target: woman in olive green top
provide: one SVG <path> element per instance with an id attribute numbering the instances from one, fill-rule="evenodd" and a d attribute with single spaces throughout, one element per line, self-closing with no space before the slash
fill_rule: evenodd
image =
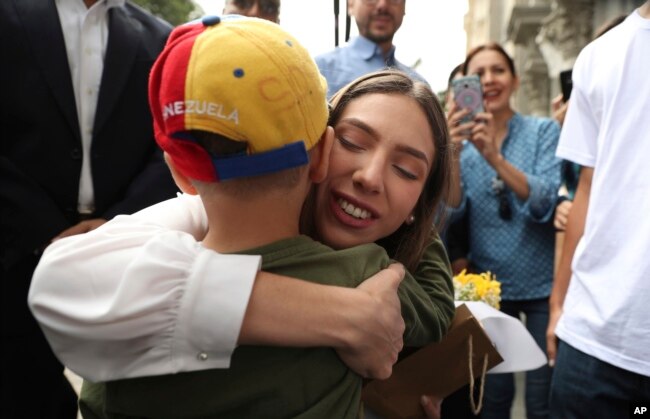
<path id="1" fill-rule="evenodd" d="M 417 346 L 439 340 L 445 332 L 454 312 L 451 276 L 448 260 L 433 225 L 436 212 L 448 191 L 450 161 L 447 149 L 447 135 L 444 114 L 435 96 L 428 87 L 398 72 L 384 71 L 365 76 L 350 84 L 333 98 L 329 124 L 334 128 L 335 139 L 331 154 L 327 179 L 313 190 L 303 211 L 302 231 L 330 246 L 324 246 L 304 236 L 283 240 L 241 253 L 261 254 L 265 271 L 332 285 L 357 286 L 362 280 L 388 265 L 390 257 L 403 263 L 415 276 L 407 275 L 399 289 L 405 326 L 404 345 Z M 230 368 L 114 381 L 102 386 L 85 382 L 80 404 L 85 417 L 251 417 L 352 418 L 359 414 L 361 377 L 348 369 L 332 348 L 296 348 L 240 346 L 233 353 Z M 196 208 L 188 208 L 187 216 L 197 219 Z M 169 216 L 186 217 L 177 211 Z"/>

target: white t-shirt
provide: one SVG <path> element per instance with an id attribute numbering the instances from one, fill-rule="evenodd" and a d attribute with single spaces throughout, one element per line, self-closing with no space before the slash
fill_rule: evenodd
<path id="1" fill-rule="evenodd" d="M 119 216 L 91 232 L 62 239 L 49 246 L 44 253 L 33 277 L 28 299 L 30 308 L 38 321 L 55 353 L 66 366 L 84 378 L 97 382 L 124 378 L 228 367 L 238 338 L 255 277 L 261 265 L 260 256 L 222 255 L 205 248 L 198 242 L 207 230 L 207 218 L 199 197 L 182 195 L 128 216 Z"/>
<path id="2" fill-rule="evenodd" d="M 650 376 L 650 223 L 648 219 L 650 212 L 650 20 L 642 18 L 636 10 L 621 24 L 590 44 L 580 53 L 573 71 L 574 88 L 556 155 L 594 169 L 590 198 L 584 234 L 577 247 L 572 265 L 573 273 L 564 305 L 564 311 L 556 331 L 559 338 L 581 351 L 618 367 Z"/>

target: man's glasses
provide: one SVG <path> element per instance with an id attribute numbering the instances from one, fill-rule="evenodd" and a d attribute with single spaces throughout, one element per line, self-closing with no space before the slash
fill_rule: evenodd
<path id="1" fill-rule="evenodd" d="M 403 5 L 405 1 L 406 0 L 388 0 L 388 3 L 392 5 Z M 380 2 L 378 1 L 380 0 L 362 0 L 362 1 L 364 4 L 373 6 Z"/>
<path id="2" fill-rule="evenodd" d="M 506 191 L 505 183 L 497 175 L 492 181 L 492 188 L 499 200 L 498 205 L 498 214 L 501 219 L 507 221 L 512 219 L 512 210 Z"/>
<path id="3" fill-rule="evenodd" d="M 279 15 L 280 7 L 280 0 L 232 0 L 232 3 L 238 8 L 242 10 L 248 10 L 255 6 L 257 2 L 259 9 L 263 14 L 268 16 L 275 15 L 275 16 Z"/>

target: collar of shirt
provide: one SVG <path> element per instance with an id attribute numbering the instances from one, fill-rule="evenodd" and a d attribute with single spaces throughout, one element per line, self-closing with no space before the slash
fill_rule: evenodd
<path id="1" fill-rule="evenodd" d="M 510 139 L 513 135 L 516 135 L 516 131 L 520 129 L 524 124 L 524 120 L 523 116 L 516 111 L 508 122 L 508 131 L 502 145 L 502 153 L 507 142 L 508 144 Z"/>
<path id="2" fill-rule="evenodd" d="M 81 6 L 84 11 L 90 8 L 85 5 L 83 0 L 57 0 L 56 2 L 58 8 L 65 7 L 76 7 Z M 97 4 L 101 3 L 105 3 L 107 10 L 114 7 L 120 7 L 125 5 L 126 0 L 98 0 Z"/>
<path id="3" fill-rule="evenodd" d="M 124 5 L 126 0 L 106 0 L 107 8 L 118 7 L 120 7 Z"/>
<path id="4" fill-rule="evenodd" d="M 370 40 L 360 35 L 350 41 L 350 47 L 362 58 L 366 61 L 370 61 L 375 56 L 379 57 L 390 66 L 395 64 L 395 46 L 393 45 L 385 58 L 383 52 L 377 44 Z"/>

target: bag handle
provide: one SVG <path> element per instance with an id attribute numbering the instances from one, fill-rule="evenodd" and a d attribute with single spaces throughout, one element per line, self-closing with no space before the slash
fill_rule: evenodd
<path id="1" fill-rule="evenodd" d="M 473 355 L 473 337 L 470 333 L 468 344 L 469 348 L 468 363 L 469 367 L 470 385 L 469 395 L 472 412 L 477 415 L 481 412 L 484 392 L 485 378 L 487 370 L 488 360 L 488 355 L 486 352 L 484 355 L 480 386 L 479 391 L 479 395 L 478 406 L 474 398 L 474 387 L 475 381 L 473 371 L 473 365 L 472 361 Z"/>

